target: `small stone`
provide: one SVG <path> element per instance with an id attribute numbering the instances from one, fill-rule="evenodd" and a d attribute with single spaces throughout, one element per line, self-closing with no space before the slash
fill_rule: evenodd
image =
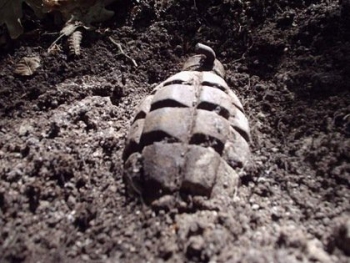
<path id="1" fill-rule="evenodd" d="M 306 247 L 307 252 L 309 255 L 310 260 L 320 262 L 322 263 L 331 262 L 331 260 L 327 252 L 325 251 L 324 251 L 322 243 L 318 240 L 317 239 L 313 239 L 308 241 Z"/>
<path id="2" fill-rule="evenodd" d="M 253 210 L 257 210 L 261 207 L 257 204 L 253 204 L 252 207 Z"/>
<path id="3" fill-rule="evenodd" d="M 74 208 L 75 204 L 76 204 L 76 200 L 74 196 L 71 195 L 68 197 L 67 204 L 70 208 Z"/>
<path id="4" fill-rule="evenodd" d="M 274 147 L 270 149 L 272 150 L 271 151 L 275 153 L 279 151 L 279 149 L 275 147 Z"/>
<path id="5" fill-rule="evenodd" d="M 205 242 L 202 236 L 192 236 L 189 240 L 187 247 L 187 248 L 186 252 L 189 257 L 199 255 L 203 248 L 204 248 Z"/>
<path id="6" fill-rule="evenodd" d="M 175 200 L 173 196 L 169 195 L 165 195 L 156 200 L 152 202 L 151 206 L 153 206 L 151 207 L 158 210 L 163 209 L 164 209 L 168 211 L 175 207 Z"/>
<path id="7" fill-rule="evenodd" d="M 350 218 L 348 218 L 343 222 L 342 222 L 338 228 L 335 238 L 336 244 L 346 255 L 350 256 Z"/>
<path id="8" fill-rule="evenodd" d="M 30 134 L 34 129 L 33 126 L 32 126 L 28 123 L 25 122 L 24 124 L 23 122 L 18 131 L 18 132 L 20 136 L 26 136 Z"/>

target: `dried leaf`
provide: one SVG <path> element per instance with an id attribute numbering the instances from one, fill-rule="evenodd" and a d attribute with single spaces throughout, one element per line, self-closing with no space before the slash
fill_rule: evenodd
<path id="1" fill-rule="evenodd" d="M 69 36 L 80 26 L 82 25 L 78 23 L 71 23 L 67 22 L 64 28 L 60 31 L 60 35 Z"/>
<path id="2" fill-rule="evenodd" d="M 115 0 L 107 0 L 109 1 L 101 0 L 62 0 L 58 1 L 54 0 L 43 0 L 43 8 L 48 12 L 57 11 L 61 13 L 64 20 L 67 21 L 71 20 L 78 21 L 82 22 L 85 26 L 89 27 L 91 23 L 97 22 L 101 22 L 107 20 L 113 16 L 115 12 L 105 9 L 105 5 L 110 3 Z"/>
<path id="3" fill-rule="evenodd" d="M 43 18 L 45 13 L 47 13 L 48 12 L 44 10 L 42 0 L 24 0 L 27 4 L 34 12 L 37 17 L 41 19 L 42 18 Z"/>
<path id="4" fill-rule="evenodd" d="M 35 13 L 39 18 L 43 16 L 41 0 L 0 0 L 0 25 L 5 24 L 7 28 L 11 38 L 14 39 L 18 38 L 23 32 L 23 28 L 20 20 L 22 17 L 22 3 L 25 2 L 33 9 Z"/>
<path id="5" fill-rule="evenodd" d="M 57 44 L 52 44 L 48 49 L 48 53 L 54 55 L 55 55 L 59 54 L 62 50 L 61 46 Z"/>
<path id="6" fill-rule="evenodd" d="M 0 25 L 4 24 L 5 23 L 9 32 L 11 38 L 14 39 L 18 38 L 23 32 L 23 28 L 20 19 L 22 16 L 22 2 L 25 0 L 0 0 Z"/>
<path id="7" fill-rule="evenodd" d="M 66 24 L 64 28 L 60 31 L 60 35 L 59 36 L 50 46 L 48 50 L 50 53 L 50 50 L 54 49 L 54 47 L 61 38 L 65 36 L 69 37 L 71 35 L 75 32 L 78 27 L 82 26 L 82 23 L 77 21 L 69 20 Z"/>
<path id="8" fill-rule="evenodd" d="M 102 1 L 97 1 L 95 5 L 89 8 L 88 12 L 82 17 L 82 23 L 83 21 L 85 25 L 88 26 L 92 23 L 97 22 L 102 22 L 107 20 L 111 18 L 114 14 L 114 12 L 110 10 L 105 9 L 105 3 Z"/>
<path id="9" fill-rule="evenodd" d="M 73 55 L 80 56 L 81 52 L 80 46 L 82 38 L 82 32 L 80 31 L 75 31 L 68 39 L 70 54 Z"/>
<path id="10" fill-rule="evenodd" d="M 40 63 L 41 61 L 39 56 L 35 56 L 33 57 L 23 57 L 16 65 L 16 69 L 15 67 L 14 73 L 20 75 L 25 76 L 29 76 L 33 75 L 37 68 L 40 67 Z"/>
<path id="11" fill-rule="evenodd" d="M 0 24 L 0 49 L 3 45 L 4 47 L 8 42 L 8 38 L 7 31 L 4 25 L 2 27 Z"/>
<path id="12" fill-rule="evenodd" d="M 23 32 L 23 28 L 21 23 L 22 13 L 22 5 L 24 1 L 31 7 L 39 18 L 42 18 L 45 13 L 56 11 L 60 12 L 65 21 L 73 20 L 74 21 L 80 21 L 84 27 L 89 27 L 91 23 L 105 21 L 113 16 L 114 12 L 105 9 L 105 5 L 115 1 L 113 0 L 0 0 L 0 25 L 5 24 L 9 32 L 11 38 L 14 39 L 18 38 Z M 70 28 L 65 28 L 60 32 L 66 36 L 71 35 L 75 30 L 75 26 L 70 23 Z"/>
<path id="13" fill-rule="evenodd" d="M 57 11 L 61 13 L 64 20 L 67 21 L 73 17 L 81 17 L 81 14 L 85 12 L 98 1 L 102 1 L 100 0 L 47 0 L 43 0 L 43 6 L 47 12 L 50 12 Z"/>
<path id="14" fill-rule="evenodd" d="M 96 1 L 102 1 L 100 0 L 42 0 L 44 8 L 45 8 L 49 11 L 59 11 L 63 13 L 64 12 L 71 12 L 75 9 L 87 9 L 96 3 Z"/>

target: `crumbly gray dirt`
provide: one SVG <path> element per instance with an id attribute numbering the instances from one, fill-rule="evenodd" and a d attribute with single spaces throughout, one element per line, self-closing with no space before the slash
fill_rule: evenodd
<path id="1" fill-rule="evenodd" d="M 109 21 L 97 26 L 98 31 L 84 32 L 81 57 L 71 57 L 64 54 L 48 55 L 47 49 L 56 37 L 46 33 L 59 31 L 49 17 L 42 21 L 33 20 L 29 8 L 24 23 L 26 33 L 0 53 L 0 262 L 289 262 L 350 262 L 350 256 L 350 26 L 350 5 L 332 0 L 300 1 L 218 1 L 152 0 L 134 1 L 120 0 L 108 7 L 117 14 Z M 211 46 L 227 70 L 227 82 L 242 101 L 251 126 L 253 164 L 242 173 L 238 193 L 226 206 L 213 209 L 198 208 L 191 211 L 153 211 L 140 201 L 126 198 L 121 156 L 135 106 L 151 91 L 153 86 L 181 69 L 181 63 L 192 54 L 197 41 Z M 22 57 L 34 54 L 41 55 L 42 65 L 34 76 L 24 78 L 13 74 L 14 66 Z M 125 53 L 137 61 L 137 67 L 110 41 L 109 36 L 123 45 Z"/>

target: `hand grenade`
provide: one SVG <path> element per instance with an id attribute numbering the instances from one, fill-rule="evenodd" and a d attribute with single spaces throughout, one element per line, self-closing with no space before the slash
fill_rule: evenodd
<path id="1" fill-rule="evenodd" d="M 216 58 L 214 51 L 210 48 L 202 44 L 197 44 L 196 49 L 198 54 L 189 58 L 185 63 L 182 71 L 170 77 L 156 87 L 143 101 L 137 108 L 135 117 L 132 122 L 123 155 L 124 165 L 124 180 L 130 192 L 135 192 L 141 195 L 144 200 L 154 200 L 165 195 L 189 196 L 202 196 L 210 199 L 223 194 L 233 196 L 234 192 L 238 185 L 239 177 L 236 170 L 243 167 L 248 161 L 250 156 L 249 144 L 250 136 L 248 121 L 244 114 L 242 105 L 235 93 L 231 91 L 224 79 L 225 73 L 223 66 Z"/>

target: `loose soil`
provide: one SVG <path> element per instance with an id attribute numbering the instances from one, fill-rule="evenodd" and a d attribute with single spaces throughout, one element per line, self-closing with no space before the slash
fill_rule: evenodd
<path id="1" fill-rule="evenodd" d="M 350 262 L 350 48 L 349 5 L 332 0 L 230 1 L 147 0 L 139 1 L 120 0 L 108 7 L 116 13 L 110 21 L 96 26 L 96 30 L 84 32 L 81 57 L 70 57 L 65 49 L 53 55 L 46 52 L 61 28 L 53 24 L 53 16 L 38 21 L 29 9 L 25 10 L 24 26 L 26 33 L 0 53 L 0 262 L 310 262 Z M 121 156 L 134 108 L 151 91 L 153 86 L 180 70 L 185 59 L 194 53 L 194 46 L 199 41 L 212 47 L 227 70 L 227 82 L 242 101 L 251 126 L 253 164 L 242 173 L 240 186 L 236 196 L 228 206 L 212 210 L 199 208 L 189 212 L 169 211 L 153 211 L 139 200 L 129 200 L 125 194 Z M 42 65 L 32 77 L 19 77 L 13 73 L 15 65 L 22 56 L 40 55 Z M 121 44 L 126 54 L 136 61 L 137 67 L 110 41 L 109 36 Z"/>

